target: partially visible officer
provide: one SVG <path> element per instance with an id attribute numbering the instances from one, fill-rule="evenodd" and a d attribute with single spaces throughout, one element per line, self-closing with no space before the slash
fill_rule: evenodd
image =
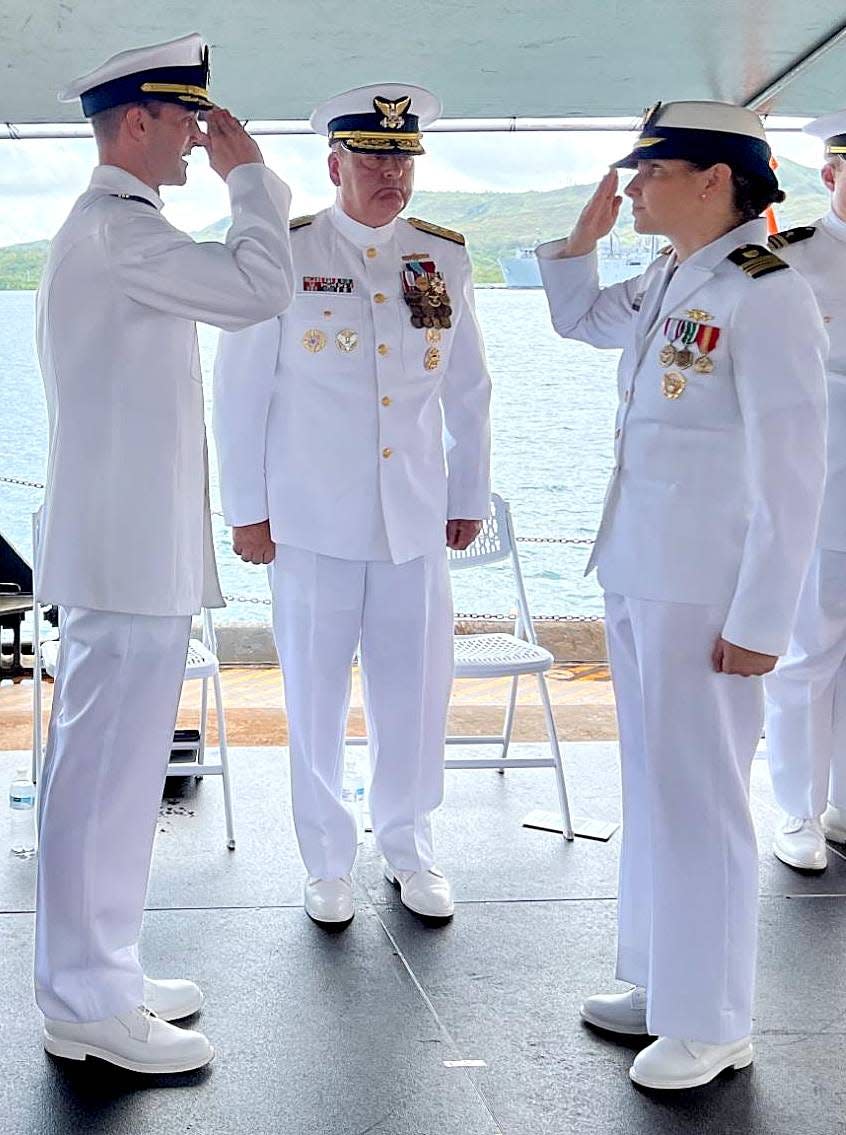
<path id="1" fill-rule="evenodd" d="M 555 329 L 563 336 L 622 350 L 613 472 L 589 569 L 596 565 L 605 594 L 606 628 L 620 731 L 624 824 L 620 871 L 617 977 L 635 987 L 627 992 L 589 997 L 582 1006 L 582 1018 L 603 1029 L 658 1037 L 636 1056 L 630 1075 L 637 1084 L 658 1089 L 692 1088 L 752 1061 L 751 1029 L 756 947 L 758 860 L 748 794 L 750 771 L 763 720 L 762 680 L 787 646 L 802 580 L 813 548 L 824 477 L 826 337 L 809 284 L 766 248 L 765 207 L 784 198 L 769 165 L 770 152 L 760 120 L 751 111 L 715 102 L 675 102 L 649 111 L 633 151 L 616 165 L 638 171 L 627 187 L 637 233 L 664 233 L 674 244 L 637 278 L 600 290 L 595 243 L 611 230 L 620 208 L 616 169 L 605 176 L 568 240 L 541 246 L 538 253 Z"/>
<path id="2" fill-rule="evenodd" d="M 422 87 L 382 83 L 342 93 L 315 110 L 311 127 L 329 138 L 328 170 L 338 196 L 332 208 L 291 222 L 297 296 L 286 315 L 254 329 L 221 338 L 216 366 L 214 415 L 225 516 L 234 529 L 234 550 L 250 563 L 272 563 L 274 634 L 284 677 L 289 726 L 294 820 L 306 869 L 305 910 L 316 922 L 343 925 L 355 914 L 350 875 L 357 849 L 356 822 L 342 801 L 343 756 L 352 658 L 360 645 L 372 766 L 371 813 L 375 837 L 404 905 L 424 917 L 449 918 L 454 910 L 449 882 L 435 865 L 430 816 L 442 801 L 444 738 L 453 671 L 453 614 L 445 548 L 463 549 L 473 541 L 489 508 L 489 380 L 473 303 L 471 265 L 461 235 L 418 220 L 398 218 L 412 195 L 414 159 L 423 152 L 420 129 L 440 115 L 440 102 Z"/>
<path id="3" fill-rule="evenodd" d="M 192 982 L 146 980 L 137 953 L 154 832 L 182 683 L 192 614 L 207 606 L 222 606 L 211 537 L 202 384 L 195 319 L 233 330 L 264 320 L 287 306 L 292 294 L 287 187 L 265 167 L 257 145 L 226 110 L 214 108 L 207 95 L 208 51 L 197 34 L 167 43 L 123 52 L 72 84 L 60 98 L 80 101 L 91 121 L 101 163 L 52 243 L 37 299 L 38 348 L 48 407 L 50 442 L 38 585 L 40 599 L 63 607 L 61 645 L 40 798 L 40 841 L 36 933 L 36 996 L 44 1015 L 46 1051 L 78 1061 L 92 1055 L 137 1072 L 179 1072 L 204 1065 L 214 1052 L 203 1035 L 165 1023 L 198 1011 L 204 996 Z M 188 155 L 196 145 L 207 148 L 211 167 L 227 182 L 233 219 L 225 244 L 197 243 L 162 218 L 159 186 L 185 184 Z M 197 125 L 200 111 L 207 115 L 208 134 Z"/>
<path id="4" fill-rule="evenodd" d="M 790 230 L 769 238 L 778 255 L 803 275 L 813 289 L 829 335 L 828 385 L 829 419 L 827 479 L 816 549 L 805 581 L 788 651 L 767 682 L 767 743 L 775 796 L 785 815 L 774 840 L 774 854 L 794 869 L 821 870 L 827 866 L 826 838 L 846 843 L 846 110 L 810 122 L 805 131 L 825 141 L 822 181 L 832 196 L 830 211 L 811 225 Z"/>

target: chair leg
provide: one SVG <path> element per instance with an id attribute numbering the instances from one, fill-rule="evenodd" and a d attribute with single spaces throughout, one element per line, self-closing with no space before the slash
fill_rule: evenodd
<path id="1" fill-rule="evenodd" d="M 214 693 L 218 732 L 219 751 L 222 774 L 225 816 L 226 822 L 227 846 L 230 851 L 235 849 L 235 840 L 232 807 L 226 729 L 221 685 L 219 670 L 214 673 Z"/>
<path id="2" fill-rule="evenodd" d="M 570 840 L 574 839 L 561 753 L 548 689 L 544 674 L 538 673 L 538 679 L 539 689 L 545 717 L 550 746 L 555 764 L 555 773 L 562 819 L 563 835 L 565 839 Z"/>
<path id="3" fill-rule="evenodd" d="M 201 765 L 204 763 L 208 717 L 208 678 L 203 678 L 202 683 L 200 721 L 200 735 L 197 753 L 197 762 Z M 203 777 L 197 777 L 198 781 Z"/>
<path id="4" fill-rule="evenodd" d="M 515 675 L 512 679 L 511 688 L 505 718 L 503 730 L 503 745 L 501 758 L 506 760 L 511 740 L 515 713 L 517 695 L 518 689 L 519 677 Z M 505 769 L 504 768 L 497 770 L 504 776 Z"/>

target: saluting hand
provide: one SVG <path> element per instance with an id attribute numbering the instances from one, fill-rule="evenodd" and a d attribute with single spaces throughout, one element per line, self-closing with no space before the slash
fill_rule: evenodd
<path id="1" fill-rule="evenodd" d="M 740 647 L 720 637 L 715 644 L 712 654 L 712 661 L 715 671 L 744 677 L 765 675 L 773 670 L 778 660 L 778 656 L 765 654 Z"/>
<path id="2" fill-rule="evenodd" d="M 617 194 L 618 184 L 618 174 L 616 169 L 611 169 L 601 180 L 594 193 L 583 209 L 575 226 L 567 241 L 564 257 L 585 255 L 594 249 L 598 241 L 609 233 L 616 222 L 622 202 L 622 197 Z"/>
<path id="3" fill-rule="evenodd" d="M 206 113 L 207 132 L 203 135 L 204 140 L 201 144 L 206 148 L 211 168 L 224 180 L 237 165 L 252 163 L 263 163 L 263 157 L 258 145 L 241 124 L 227 109 L 215 108 Z"/>
<path id="4" fill-rule="evenodd" d="M 473 542 L 480 531 L 482 526 L 482 520 L 452 519 L 447 521 L 446 530 L 446 542 L 448 547 L 454 550 L 463 551 Z"/>
<path id="5" fill-rule="evenodd" d="M 275 545 L 271 537 L 269 519 L 250 525 L 233 527 L 233 550 L 245 562 L 259 565 L 272 563 L 275 557 Z"/>

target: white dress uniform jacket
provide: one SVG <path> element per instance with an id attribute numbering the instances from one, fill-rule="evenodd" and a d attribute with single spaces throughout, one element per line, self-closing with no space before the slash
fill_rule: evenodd
<path id="1" fill-rule="evenodd" d="M 402 562 L 444 550 L 446 518 L 485 518 L 489 507 L 489 379 L 473 303 L 471 264 L 463 244 L 417 228 L 403 218 L 376 229 L 351 220 L 336 204 L 291 232 L 297 294 L 291 308 L 280 318 L 236 334 L 222 334 L 215 370 L 215 430 L 221 470 L 221 491 L 227 523 L 239 526 L 270 519 L 273 541 L 337 558 Z M 401 276 L 408 259 L 432 261 L 445 281 L 452 308 L 451 327 L 427 338 L 426 329 L 412 326 L 411 311 L 403 299 Z"/>
<path id="2" fill-rule="evenodd" d="M 554 327 L 562 335 L 602 347 L 623 349 L 618 375 L 620 400 L 615 433 L 616 459 L 588 572 L 596 564 L 604 591 L 641 599 L 727 607 L 723 636 L 736 645 L 769 654 L 782 654 L 787 645 L 802 580 L 815 539 L 824 473 L 826 336 L 813 293 L 799 274 L 786 268 L 753 279 L 727 257 L 739 247 L 766 241 L 765 222 L 756 220 L 737 227 L 678 264 L 674 252 L 659 257 L 640 277 L 600 290 L 596 254 L 560 259 L 561 241 L 540 246 L 538 254 Z M 668 319 L 690 320 L 720 329 L 711 373 L 681 372 L 658 361 Z M 662 390 L 665 373 L 681 373 L 687 384 L 677 398 L 667 398 Z"/>
<path id="3" fill-rule="evenodd" d="M 828 437 L 826 486 L 819 525 L 818 547 L 846 553 L 846 270 L 846 223 L 832 211 L 812 224 L 813 236 L 786 245 L 778 235 L 770 241 L 778 256 L 797 270 L 809 284 L 817 300 L 830 341 L 827 371 L 828 403 Z"/>
<path id="4" fill-rule="evenodd" d="M 211 537 L 202 384 L 195 319 L 234 331 L 285 310 L 292 293 L 288 218 L 290 190 L 270 171 L 258 163 L 237 166 L 227 178 L 233 221 L 225 243 L 196 243 L 161 217 L 162 201 L 152 189 L 121 168 L 100 165 L 51 245 L 37 300 L 38 350 L 47 398 L 50 441 L 38 587 L 41 600 L 72 607 L 147 615 L 188 615 L 204 606 L 222 606 Z"/>

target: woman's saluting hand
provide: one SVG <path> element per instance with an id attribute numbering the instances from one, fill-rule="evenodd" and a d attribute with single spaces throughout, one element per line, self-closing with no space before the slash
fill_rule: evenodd
<path id="1" fill-rule="evenodd" d="M 600 181 L 594 193 L 583 209 L 575 226 L 568 239 L 564 256 L 580 256 L 591 252 L 599 240 L 610 232 L 616 222 L 623 197 L 617 194 L 618 184 L 618 174 L 616 169 L 611 169 Z"/>

